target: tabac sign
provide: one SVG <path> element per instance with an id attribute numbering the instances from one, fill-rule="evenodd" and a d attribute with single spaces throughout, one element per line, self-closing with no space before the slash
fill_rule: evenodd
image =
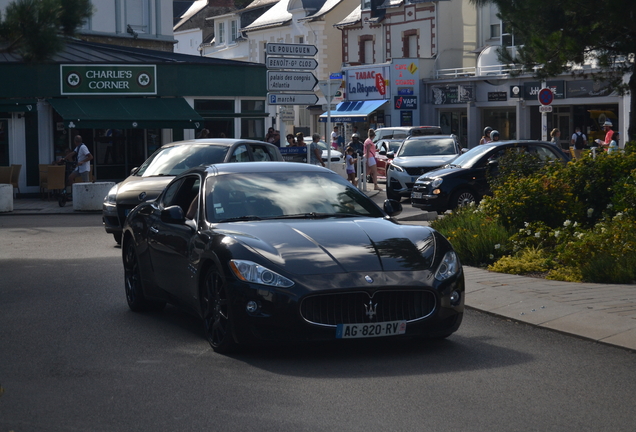
<path id="1" fill-rule="evenodd" d="M 157 94 L 156 77 L 156 65 L 60 65 L 61 95 L 152 95 Z"/>

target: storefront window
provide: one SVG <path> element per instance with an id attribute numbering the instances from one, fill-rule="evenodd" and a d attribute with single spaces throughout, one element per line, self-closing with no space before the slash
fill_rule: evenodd
<path id="1" fill-rule="evenodd" d="M 265 100 L 241 100 L 241 113 L 245 114 L 246 113 L 250 114 L 251 113 L 265 113 Z"/>
<path id="2" fill-rule="evenodd" d="M 200 115 L 205 116 L 205 114 L 235 113 L 235 109 L 234 100 L 208 100 L 194 99 L 194 108 Z"/>
<path id="3" fill-rule="evenodd" d="M 250 139 L 263 140 L 265 135 L 265 122 L 264 118 L 241 118 L 241 138 Z"/>
<path id="4" fill-rule="evenodd" d="M 516 139 L 516 114 L 514 109 L 486 109 L 483 113 L 483 121 L 482 130 L 488 125 L 499 132 L 501 140 Z"/>

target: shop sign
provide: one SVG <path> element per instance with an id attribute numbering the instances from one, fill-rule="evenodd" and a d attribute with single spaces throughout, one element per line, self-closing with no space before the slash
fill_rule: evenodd
<path id="1" fill-rule="evenodd" d="M 398 95 L 407 96 L 413 95 L 414 93 L 414 89 L 411 87 L 398 87 L 397 90 Z"/>
<path id="2" fill-rule="evenodd" d="M 576 80 L 574 81 L 568 81 L 566 84 L 568 98 L 595 97 L 611 96 L 615 94 L 612 90 L 608 82 L 603 82 L 591 80 Z"/>
<path id="3" fill-rule="evenodd" d="M 156 65 L 60 65 L 61 89 L 61 95 L 148 95 L 157 94 L 156 73 Z"/>
<path id="4" fill-rule="evenodd" d="M 389 71 L 387 66 L 380 66 L 382 67 L 362 68 L 349 69 L 345 71 L 346 75 L 346 92 L 347 100 L 351 101 L 362 100 L 377 100 L 390 98 L 390 92 L 389 87 L 386 82 Z"/>
<path id="5" fill-rule="evenodd" d="M 473 101 L 473 87 L 471 86 L 448 85 L 443 87 L 437 86 L 432 86 L 432 96 L 434 105 L 465 103 Z"/>
<path id="6" fill-rule="evenodd" d="M 489 102 L 500 101 L 507 101 L 507 94 L 504 90 L 503 92 L 488 92 L 488 100 Z"/>
<path id="7" fill-rule="evenodd" d="M 417 96 L 394 96 L 394 108 L 398 110 L 413 110 L 417 109 Z"/>
<path id="8" fill-rule="evenodd" d="M 515 86 L 510 86 L 510 98 L 521 98 L 522 96 L 522 90 L 520 86 L 518 85 L 513 85 Z"/>
<path id="9" fill-rule="evenodd" d="M 536 101 L 538 97 L 539 93 L 542 88 L 541 83 L 537 81 L 538 82 L 528 82 L 524 83 L 524 95 L 523 100 L 529 100 Z M 564 81 L 546 81 L 546 88 L 551 89 L 554 95 L 554 99 L 565 99 L 565 88 Z"/>

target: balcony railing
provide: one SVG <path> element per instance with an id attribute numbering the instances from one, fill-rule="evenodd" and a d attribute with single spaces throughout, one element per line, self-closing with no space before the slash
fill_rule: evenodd
<path id="1" fill-rule="evenodd" d="M 436 70 L 435 79 L 446 79 L 472 77 L 495 76 L 505 77 L 510 75 L 512 71 L 523 72 L 524 69 L 516 66 L 504 65 L 491 65 L 493 66 L 472 67 L 462 68 L 442 69 Z"/>

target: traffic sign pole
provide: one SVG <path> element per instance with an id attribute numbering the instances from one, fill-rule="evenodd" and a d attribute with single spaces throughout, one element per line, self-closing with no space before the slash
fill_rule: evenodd
<path id="1" fill-rule="evenodd" d="M 546 87 L 546 82 L 542 80 L 541 87 L 542 87 L 538 94 L 538 100 L 541 105 L 540 109 L 541 108 L 549 106 L 552 102 L 554 98 L 554 95 L 550 89 Z M 541 109 L 542 139 L 544 141 L 548 141 L 547 120 L 547 109 Z"/>

